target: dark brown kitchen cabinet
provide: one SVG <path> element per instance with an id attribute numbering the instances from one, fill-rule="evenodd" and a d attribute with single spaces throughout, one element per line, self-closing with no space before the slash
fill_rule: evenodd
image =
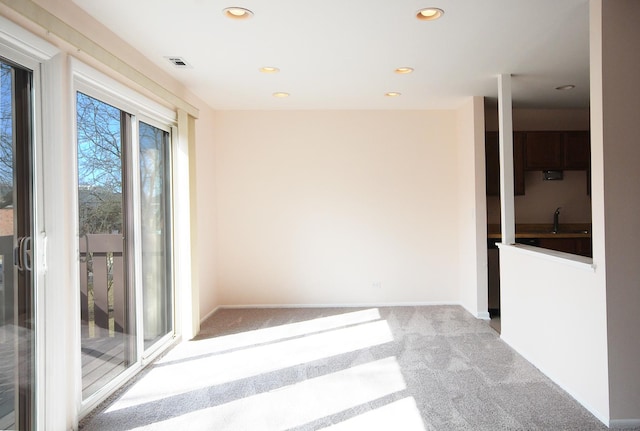
<path id="1" fill-rule="evenodd" d="M 565 133 L 564 156 L 564 169 L 569 170 L 588 170 L 590 166 L 590 133 L 587 131 L 573 131 Z"/>
<path id="2" fill-rule="evenodd" d="M 562 132 L 526 132 L 525 139 L 525 166 L 526 170 L 563 170 L 564 150 L 564 136 Z"/>
<path id="3" fill-rule="evenodd" d="M 499 141 L 498 132 L 486 132 L 485 136 L 486 178 L 486 191 L 488 196 L 498 196 L 500 193 L 500 173 L 499 150 Z M 514 132 L 513 137 L 514 177 L 514 195 L 524 195 L 525 191 L 524 174 L 524 132 Z"/>
<path id="4" fill-rule="evenodd" d="M 590 135 L 588 131 L 533 131 L 529 132 L 525 132 L 525 170 L 588 170 L 590 159 Z"/>
<path id="5" fill-rule="evenodd" d="M 514 195 L 525 195 L 525 183 L 524 160 L 524 154 L 525 132 L 514 132 L 513 136 L 514 166 Z"/>

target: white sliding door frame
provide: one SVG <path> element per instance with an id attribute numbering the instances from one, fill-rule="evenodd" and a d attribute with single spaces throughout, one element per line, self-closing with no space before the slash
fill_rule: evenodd
<path id="1" fill-rule="evenodd" d="M 51 373 L 49 359 L 55 354 L 56 322 L 56 313 L 52 311 L 56 305 L 57 300 L 48 271 L 51 246 L 47 239 L 48 217 L 51 210 L 51 197 L 46 188 L 47 169 L 45 142 L 44 135 L 50 130 L 51 120 L 46 105 L 53 91 L 51 81 L 56 79 L 54 56 L 59 55 L 58 49 L 8 20 L 0 16 L 0 55 L 32 71 L 33 96 L 33 106 L 32 110 L 33 124 L 32 160 L 33 166 L 33 232 L 32 243 L 34 252 L 33 257 L 33 275 L 35 330 L 35 382 L 34 386 L 35 398 L 33 407 L 35 411 L 35 425 L 37 429 L 45 429 L 47 424 L 63 423 L 64 419 L 64 408 L 55 398 L 50 396 L 49 388 L 59 383 L 59 374 Z"/>
<path id="2" fill-rule="evenodd" d="M 73 124 L 72 154 L 74 154 L 73 184 L 77 185 L 77 151 L 75 147 L 76 139 L 75 98 L 78 91 L 107 103 L 131 115 L 131 148 L 127 148 L 129 165 L 125 169 L 131 192 L 130 201 L 126 203 L 134 226 L 132 255 L 133 271 L 132 277 L 135 300 L 134 311 L 135 315 L 136 351 L 135 362 L 94 394 L 82 401 L 82 376 L 80 350 L 79 320 L 80 310 L 77 300 L 73 312 L 76 333 L 73 338 L 73 350 L 75 358 L 75 395 L 78 406 L 78 416 L 82 418 L 159 354 L 173 343 L 175 338 L 179 335 L 175 312 L 175 301 L 173 301 L 173 330 L 145 351 L 143 337 L 142 268 L 140 200 L 139 153 L 139 122 L 142 121 L 169 133 L 177 126 L 177 113 L 152 101 L 76 59 L 70 58 L 70 67 L 72 78 L 71 91 L 69 97 L 71 101 Z M 74 210 L 75 233 L 74 240 L 78 240 L 77 212 L 78 198 L 75 194 L 73 206 Z M 76 266 L 73 283 L 76 296 L 81 289 Z M 172 271 L 172 286 L 176 286 L 175 271 Z M 172 241 L 179 236 L 172 232 Z M 171 214 L 175 212 L 175 207 L 170 209 Z M 173 287 L 174 297 L 177 293 Z"/>

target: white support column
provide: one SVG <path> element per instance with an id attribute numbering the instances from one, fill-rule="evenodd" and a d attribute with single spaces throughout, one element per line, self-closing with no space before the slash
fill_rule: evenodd
<path id="1" fill-rule="evenodd" d="M 513 141 L 512 106 L 511 74 L 501 74 L 498 79 L 499 92 L 498 97 L 499 131 L 499 139 L 500 161 L 501 171 L 500 175 L 501 191 L 501 222 L 502 244 L 515 244 L 515 220 L 514 197 Z"/>
<path id="2" fill-rule="evenodd" d="M 46 238 L 40 251 L 44 268 L 40 268 L 41 275 L 40 296 L 45 302 L 37 317 L 39 330 L 44 339 L 44 363 L 37 381 L 37 429 L 55 429 L 68 430 L 77 427 L 82 388 L 81 358 L 80 351 L 80 326 L 77 223 L 78 217 L 78 205 L 76 200 L 75 157 L 69 155 L 74 154 L 76 142 L 72 128 L 73 104 L 68 56 L 64 53 L 60 53 L 50 60 L 42 64 L 42 137 L 37 140 L 41 148 L 41 159 L 37 161 L 37 187 L 41 189 L 42 227 L 39 236 Z"/>
<path id="3" fill-rule="evenodd" d="M 174 153 L 174 218 L 175 264 L 176 268 L 175 275 L 177 299 L 177 307 L 179 314 L 178 320 L 180 325 L 179 330 L 184 340 L 192 339 L 199 331 L 200 318 L 199 313 L 199 294 L 198 287 L 192 283 L 191 244 L 190 188 L 189 155 L 190 141 L 193 137 L 193 122 L 187 112 L 179 109 L 178 114 L 178 136 L 176 149 Z"/>

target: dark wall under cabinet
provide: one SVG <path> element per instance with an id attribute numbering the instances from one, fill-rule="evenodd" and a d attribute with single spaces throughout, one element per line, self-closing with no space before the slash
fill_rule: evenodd
<path id="1" fill-rule="evenodd" d="M 538 244 L 539 247 L 547 249 L 555 250 L 588 257 L 592 257 L 591 238 L 540 238 Z"/>

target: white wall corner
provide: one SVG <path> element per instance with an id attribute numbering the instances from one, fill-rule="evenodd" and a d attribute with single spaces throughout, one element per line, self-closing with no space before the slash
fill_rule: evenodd
<path id="1" fill-rule="evenodd" d="M 487 233 L 487 213 L 486 184 L 485 135 L 485 122 L 484 97 L 475 96 L 473 100 L 474 136 L 475 162 L 475 206 L 474 210 L 476 243 L 476 260 L 477 316 L 480 318 L 489 318 L 488 307 L 488 252 L 486 243 Z"/>
<path id="2" fill-rule="evenodd" d="M 485 172 L 484 129 L 484 101 L 482 97 L 471 97 L 458 110 L 457 116 L 458 142 L 458 169 L 460 182 L 458 186 L 459 202 L 459 274 L 459 293 L 460 301 L 464 308 L 476 317 L 488 316 L 488 287 L 486 235 L 486 195 Z"/>
<path id="3" fill-rule="evenodd" d="M 225 307 L 216 306 L 218 307 L 216 307 L 205 315 L 200 319 L 200 323 L 201 325 L 208 319 L 216 313 L 219 309 L 224 308 Z"/>

